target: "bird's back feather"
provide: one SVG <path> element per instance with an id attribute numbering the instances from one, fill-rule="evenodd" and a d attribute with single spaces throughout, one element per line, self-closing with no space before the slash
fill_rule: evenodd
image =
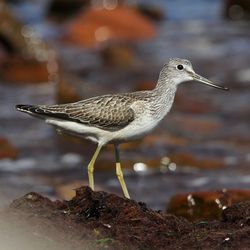
<path id="1" fill-rule="evenodd" d="M 37 116 L 41 118 L 51 117 L 57 119 L 76 122 L 91 126 L 94 126 L 106 130 L 112 131 L 116 131 L 123 128 L 133 121 L 135 116 L 133 109 L 130 107 L 138 98 L 137 94 L 134 95 L 130 94 L 122 94 L 118 95 L 107 95 L 96 97 L 73 103 L 68 104 L 54 105 L 16 105 L 17 110 L 28 113 L 28 114 Z"/>

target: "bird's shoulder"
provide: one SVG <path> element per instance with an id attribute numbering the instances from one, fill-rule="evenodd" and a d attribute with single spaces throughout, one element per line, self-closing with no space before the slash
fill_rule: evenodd
<path id="1" fill-rule="evenodd" d="M 136 92 L 119 94 L 111 94 L 94 97 L 80 101 L 72 105 L 81 106 L 85 108 L 88 106 L 94 106 L 98 107 L 100 106 L 104 108 L 107 107 L 115 105 L 116 106 L 122 106 L 125 108 L 127 108 L 135 102 L 139 101 L 143 101 L 147 99 L 145 91 L 140 91 Z"/>

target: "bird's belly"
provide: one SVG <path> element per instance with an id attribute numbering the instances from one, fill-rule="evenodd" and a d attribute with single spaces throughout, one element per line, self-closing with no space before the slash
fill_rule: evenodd
<path id="1" fill-rule="evenodd" d="M 64 121 L 53 119 L 47 119 L 46 122 L 47 123 L 54 126 L 58 127 L 67 133 L 78 136 L 78 137 L 82 137 L 98 143 L 102 140 L 105 145 L 107 138 L 110 138 L 109 131 L 105 131 L 98 128 L 92 127 L 79 123 L 68 121 Z"/>
<path id="2" fill-rule="evenodd" d="M 160 121 L 161 120 L 156 120 L 149 118 L 145 117 L 144 119 L 137 121 L 135 121 L 130 124 L 124 128 L 114 133 L 114 142 L 115 140 L 120 141 L 124 141 L 136 139 L 140 138 L 147 134 L 153 129 L 155 128 Z"/>
<path id="3" fill-rule="evenodd" d="M 152 119 L 151 117 L 146 116 L 141 119 L 136 120 L 120 130 L 116 131 L 108 131 L 104 130 L 94 127 L 90 127 L 86 125 L 77 123 L 76 122 L 56 120 L 54 119 L 48 119 L 45 121 L 49 124 L 54 125 L 72 134 L 89 139 L 92 141 L 103 144 L 120 142 L 132 140 L 139 138 L 149 133 L 159 122 L 159 120 Z"/>

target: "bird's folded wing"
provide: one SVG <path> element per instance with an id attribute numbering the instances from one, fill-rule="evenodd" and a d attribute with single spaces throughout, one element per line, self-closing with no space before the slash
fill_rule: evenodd
<path id="1" fill-rule="evenodd" d="M 69 121 L 73 121 L 87 125 L 97 127 L 106 130 L 112 131 L 116 131 L 123 128 L 127 125 L 134 120 L 134 112 L 130 105 L 133 102 L 129 96 L 126 97 L 117 95 L 118 96 L 108 96 L 97 97 L 70 104 L 58 105 L 47 106 L 43 105 L 34 107 L 34 113 L 47 116 L 65 120 Z"/>

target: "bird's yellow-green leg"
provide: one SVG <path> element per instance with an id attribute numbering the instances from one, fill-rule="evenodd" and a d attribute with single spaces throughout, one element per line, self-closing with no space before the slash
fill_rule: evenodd
<path id="1" fill-rule="evenodd" d="M 123 173 L 121 167 L 120 159 L 119 154 L 119 150 L 117 145 L 114 145 L 115 149 L 116 163 L 116 174 L 122 189 L 123 193 L 126 198 L 130 199 L 130 195 L 129 194 L 123 177 Z"/>
<path id="2" fill-rule="evenodd" d="M 102 147 L 102 145 L 98 145 L 98 146 L 91 160 L 88 165 L 88 174 L 89 184 L 90 188 L 94 191 L 94 174 L 93 176 L 94 169 L 94 165 L 98 155 Z"/>

